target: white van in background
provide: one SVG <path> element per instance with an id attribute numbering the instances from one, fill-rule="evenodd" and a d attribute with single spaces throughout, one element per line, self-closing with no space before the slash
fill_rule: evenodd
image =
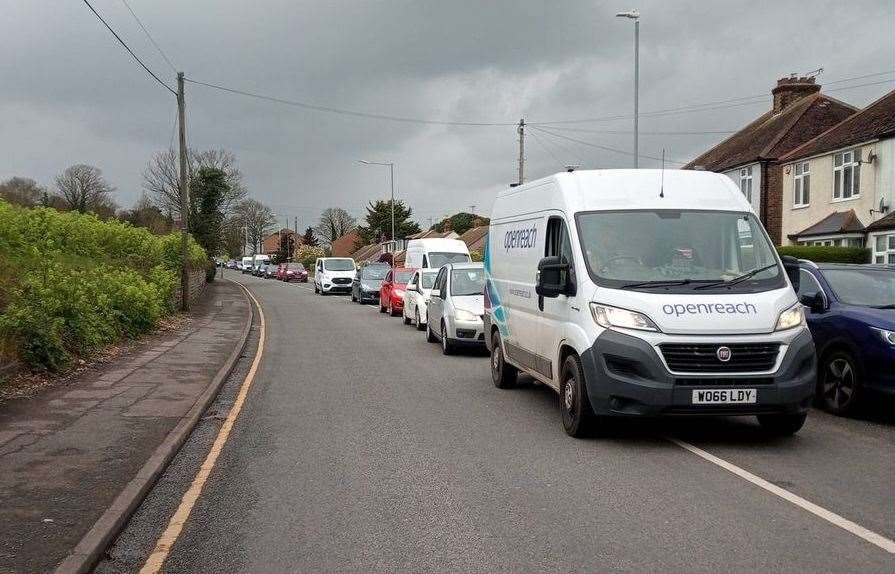
<path id="1" fill-rule="evenodd" d="M 256 268 L 263 264 L 271 262 L 269 255 L 257 254 L 252 256 L 243 257 L 240 269 L 241 269 L 242 273 L 251 273 Z"/>
<path id="2" fill-rule="evenodd" d="M 314 292 L 324 295 L 337 292 L 342 293 L 350 293 L 352 288 L 352 282 L 356 273 L 356 265 L 354 259 L 341 257 L 317 258 L 315 263 Z"/>
<path id="3" fill-rule="evenodd" d="M 438 269 L 447 263 L 466 263 L 472 261 L 467 246 L 463 241 L 456 239 L 434 238 L 416 239 L 407 242 L 404 267 L 418 269 L 429 268 Z"/>
<path id="4" fill-rule="evenodd" d="M 802 428 L 812 399 L 816 380 L 815 348 L 792 284 L 798 282 L 797 262 L 787 260 L 786 269 L 743 193 L 725 176 L 707 172 L 671 170 L 603 170 L 562 173 L 500 192 L 493 208 L 486 256 L 485 329 L 494 385 L 504 389 L 515 385 L 517 371 L 523 371 L 559 392 L 563 427 L 572 437 L 588 434 L 603 416 L 684 414 L 756 415 L 762 427 L 775 434 L 792 434 Z"/>

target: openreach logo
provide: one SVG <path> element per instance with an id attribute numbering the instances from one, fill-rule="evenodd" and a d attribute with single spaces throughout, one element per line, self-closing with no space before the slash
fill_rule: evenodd
<path id="1" fill-rule="evenodd" d="M 536 243 L 537 231 L 536 225 L 530 228 L 506 231 L 504 238 L 504 246 L 507 253 L 512 249 L 528 249 L 534 247 Z"/>
<path id="2" fill-rule="evenodd" d="M 663 305 L 662 310 L 666 315 L 673 315 L 677 317 L 688 315 L 757 315 L 757 310 L 755 304 L 744 302 L 739 303 L 718 303 L 678 304 L 669 304 Z"/>

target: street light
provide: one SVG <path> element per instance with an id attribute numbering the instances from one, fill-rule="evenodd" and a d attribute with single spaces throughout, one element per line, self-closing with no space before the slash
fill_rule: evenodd
<path id="1" fill-rule="evenodd" d="M 639 123 L 639 23 L 640 13 L 637 9 L 629 11 L 616 13 L 616 17 L 626 18 L 634 20 L 634 167 L 637 168 L 639 163 L 639 148 L 638 144 L 639 130 L 638 121 Z"/>
<path id="2" fill-rule="evenodd" d="M 394 184 L 394 162 L 378 162 L 363 160 L 358 160 L 361 164 L 369 165 L 388 166 L 390 171 L 391 197 L 391 235 L 392 247 L 396 252 L 395 221 L 395 207 Z"/>

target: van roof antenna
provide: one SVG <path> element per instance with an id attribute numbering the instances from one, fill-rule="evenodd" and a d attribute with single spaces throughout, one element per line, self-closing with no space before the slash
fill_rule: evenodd
<path id="1" fill-rule="evenodd" d="M 660 188 L 660 192 L 659 197 L 664 199 L 664 182 L 665 160 L 665 150 L 663 147 L 662 154 L 661 173 Z"/>

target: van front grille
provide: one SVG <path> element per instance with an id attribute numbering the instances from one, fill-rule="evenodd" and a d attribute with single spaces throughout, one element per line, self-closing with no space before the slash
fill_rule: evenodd
<path id="1" fill-rule="evenodd" d="M 669 368 L 676 372 L 709 373 L 753 372 L 764 372 L 772 370 L 776 362 L 780 347 L 780 343 L 745 343 L 713 344 L 663 343 L 659 347 Z M 728 361 L 720 360 L 726 356 Z M 724 351 L 725 347 L 729 352 Z"/>

